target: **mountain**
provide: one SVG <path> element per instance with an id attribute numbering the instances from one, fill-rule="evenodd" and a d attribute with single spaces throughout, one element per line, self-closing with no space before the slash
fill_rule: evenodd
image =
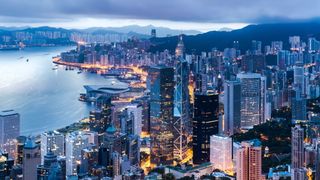
<path id="1" fill-rule="evenodd" d="M 104 29 L 105 30 L 121 33 L 127 33 L 125 34 L 132 32 L 139 34 L 150 35 L 152 29 L 156 29 L 157 35 L 159 37 L 167 37 L 168 35 L 173 36 L 181 34 L 195 35 L 201 33 L 200 31 L 192 30 L 180 30 L 172 29 L 164 27 L 157 27 L 150 25 L 146 26 L 130 25 L 131 26 L 116 27 L 112 27 L 100 28 L 98 27 L 85 29 L 84 31 L 90 31 L 99 29 L 100 30 Z"/>
<path id="2" fill-rule="evenodd" d="M 320 23 L 315 22 L 313 23 L 286 23 L 270 24 L 250 25 L 238 30 L 233 30 L 229 32 L 223 31 L 211 31 L 206 33 L 195 35 L 184 35 L 184 41 L 185 47 L 187 52 L 194 52 L 199 53 L 202 51 L 210 51 L 213 47 L 223 51 L 224 48 L 233 47 L 233 41 L 239 41 L 240 49 L 243 52 L 251 48 L 251 44 L 252 40 L 257 40 L 262 41 L 262 47 L 266 46 L 271 44 L 271 41 L 283 41 L 284 45 L 284 49 L 289 47 L 289 41 L 288 43 L 289 36 L 300 36 L 302 40 L 306 42 L 309 37 L 314 37 L 320 40 Z M 151 39 L 152 45 L 150 49 L 151 52 L 160 51 L 167 49 L 173 52 L 175 48 L 178 41 L 178 36 L 173 36 L 171 37 L 159 38 L 155 38 Z"/>

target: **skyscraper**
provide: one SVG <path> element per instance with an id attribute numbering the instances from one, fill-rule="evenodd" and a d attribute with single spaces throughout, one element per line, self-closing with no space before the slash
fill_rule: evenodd
<path id="1" fill-rule="evenodd" d="M 23 153 L 24 157 L 23 158 L 23 176 L 24 180 L 26 180 L 37 179 L 37 167 L 41 162 L 40 149 L 38 144 L 36 144 L 34 140 L 30 138 L 28 138 L 25 143 Z"/>
<path id="2" fill-rule="evenodd" d="M 174 138 L 174 157 L 178 162 L 187 161 L 188 157 L 186 152 L 191 148 L 189 143 L 191 139 L 191 130 L 190 115 L 189 117 L 190 112 L 189 87 L 188 89 L 189 81 L 189 66 L 187 61 L 183 58 L 183 54 L 178 53 L 176 56 L 175 67 L 175 78 L 174 101 L 174 132 L 173 130 Z M 183 43 L 181 39 L 177 47 L 177 49 L 182 48 L 178 46 Z M 176 51 L 180 52 L 180 50 Z"/>
<path id="3" fill-rule="evenodd" d="M 223 171 L 229 171 L 229 172 L 233 170 L 232 153 L 233 144 L 232 142 L 232 138 L 225 136 L 216 135 L 212 135 L 210 138 L 210 162 L 213 164 L 214 168 L 219 169 Z"/>
<path id="4" fill-rule="evenodd" d="M 150 122 L 151 152 L 151 162 L 156 165 L 165 164 L 172 164 L 173 162 L 173 119 L 174 83 L 173 79 L 174 77 L 174 72 L 173 68 L 161 66 L 158 66 L 149 68 L 148 79 L 148 88 L 150 91 Z"/>
<path id="5" fill-rule="evenodd" d="M 193 121 L 193 163 L 198 164 L 205 162 L 210 162 L 210 136 L 218 133 L 219 127 L 219 94 L 195 94 L 194 108 Z"/>
<path id="6" fill-rule="evenodd" d="M 179 41 L 175 50 L 175 53 L 176 57 L 183 57 L 184 55 L 185 48 L 184 46 L 183 37 L 181 34 L 179 37 Z"/>
<path id="7" fill-rule="evenodd" d="M 298 168 L 302 168 L 304 164 L 304 142 L 303 144 L 304 138 L 304 129 L 299 125 L 297 125 L 291 129 L 292 136 L 291 138 L 292 144 L 291 142 L 292 151 L 291 155 L 292 159 L 292 164 L 291 168 L 294 169 Z"/>
<path id="8" fill-rule="evenodd" d="M 100 133 L 98 134 L 103 134 L 106 130 L 109 125 L 110 125 L 111 121 L 111 113 L 112 111 L 111 106 L 112 106 L 110 97 L 108 97 L 102 96 L 98 98 L 97 103 L 97 110 L 95 111 L 90 112 L 90 130 L 93 131 Z"/>
<path id="9" fill-rule="evenodd" d="M 156 29 L 152 29 L 151 32 L 151 36 L 152 38 L 156 38 Z"/>
<path id="10" fill-rule="evenodd" d="M 44 161 L 44 157 L 49 151 L 58 156 L 64 156 L 65 154 L 65 140 L 64 135 L 56 131 L 49 131 L 51 132 L 46 132 L 41 134 L 41 160 L 42 164 Z"/>
<path id="11" fill-rule="evenodd" d="M 0 149 L 1 149 L 9 153 L 10 156 L 13 157 L 15 156 L 15 140 L 19 135 L 20 137 L 20 115 L 14 111 L 12 110 L 8 110 L 4 111 L 0 111 Z"/>
<path id="12" fill-rule="evenodd" d="M 130 119 L 132 119 L 131 124 L 132 122 L 132 132 L 127 132 L 125 133 L 132 134 L 139 136 L 141 135 L 142 127 L 142 106 L 138 104 L 131 104 L 126 107 L 127 117 Z"/>
<path id="13" fill-rule="evenodd" d="M 262 178 L 262 154 L 261 143 L 260 141 L 255 139 L 255 140 L 241 142 L 241 147 L 236 152 L 236 166 L 237 180 L 261 180 Z"/>
<path id="14" fill-rule="evenodd" d="M 222 126 L 222 130 L 224 134 L 228 135 L 232 135 L 240 129 L 241 116 L 240 112 L 241 104 L 241 85 L 239 80 L 234 80 L 236 81 L 226 81 L 224 84 L 224 120 L 221 126 Z"/>
<path id="15" fill-rule="evenodd" d="M 80 131 L 75 131 L 77 132 L 73 132 L 66 135 L 66 174 L 69 175 L 74 175 L 78 173 L 78 168 L 80 164 L 81 156 L 81 150 L 89 146 L 89 138 L 85 133 Z"/>
<path id="16" fill-rule="evenodd" d="M 237 74 L 237 78 L 241 79 L 240 80 L 241 86 L 241 124 L 240 124 L 242 129 L 249 129 L 256 125 L 260 124 L 265 122 L 265 117 L 266 109 L 265 111 L 266 97 L 266 79 L 265 77 L 255 73 L 239 73 L 241 74 Z"/>

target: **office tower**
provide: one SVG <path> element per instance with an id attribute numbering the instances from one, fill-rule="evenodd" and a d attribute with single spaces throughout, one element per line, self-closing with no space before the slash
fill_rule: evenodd
<path id="1" fill-rule="evenodd" d="M 179 37 L 179 41 L 175 50 L 175 53 L 176 57 L 183 57 L 184 55 L 185 48 L 184 46 L 183 37 L 181 34 Z"/>
<path id="2" fill-rule="evenodd" d="M 293 70 L 294 68 L 294 87 L 297 89 L 299 89 L 301 94 L 305 95 L 306 93 L 305 81 L 304 74 L 304 67 L 302 63 L 303 62 L 298 62 L 294 65 Z"/>
<path id="3" fill-rule="evenodd" d="M 232 150 L 233 146 L 232 138 L 226 136 L 216 135 L 212 135 L 210 138 L 210 161 L 213 165 L 215 169 L 219 169 L 223 171 L 227 171 L 229 172 L 233 170 L 232 154 Z"/>
<path id="4" fill-rule="evenodd" d="M 43 164 L 44 158 L 44 156 L 50 151 L 54 154 L 58 156 L 64 156 L 65 154 L 65 141 L 64 135 L 56 131 L 50 131 L 41 134 L 41 161 Z"/>
<path id="5" fill-rule="evenodd" d="M 24 136 L 20 136 L 16 138 L 16 154 L 15 163 L 18 164 L 22 165 L 23 163 L 23 155 L 24 157 L 23 152 L 24 146 L 27 139 L 28 138 Z"/>
<path id="6" fill-rule="evenodd" d="M 237 78 L 240 80 L 241 86 L 241 128 L 244 129 L 250 129 L 255 125 L 257 125 L 265 122 L 265 115 L 266 93 L 266 79 L 265 77 L 255 73 L 239 73 L 241 74 L 237 74 Z"/>
<path id="7" fill-rule="evenodd" d="M 291 46 L 291 50 L 294 51 L 299 51 L 301 47 L 300 40 L 300 36 L 293 36 L 289 37 L 289 42 Z"/>
<path id="8" fill-rule="evenodd" d="M 0 111 L 0 149 L 4 150 L 4 151 L 8 152 L 11 157 L 15 157 L 15 140 L 19 135 L 20 137 L 20 115 L 16 112 L 12 110 L 8 110 L 4 111 Z"/>
<path id="9" fill-rule="evenodd" d="M 294 168 L 296 169 L 291 169 L 291 180 L 304 180 L 308 179 L 307 176 L 307 171 L 309 171 L 305 168 Z"/>
<path id="10" fill-rule="evenodd" d="M 255 55 L 259 55 L 262 54 L 262 42 L 260 41 L 252 40 L 251 54 Z"/>
<path id="11" fill-rule="evenodd" d="M 152 29 L 151 32 L 151 36 L 152 38 L 156 38 L 156 29 Z"/>
<path id="12" fill-rule="evenodd" d="M 80 171 L 80 173 L 85 173 L 92 174 L 92 172 L 91 171 L 94 166 L 98 165 L 98 149 L 95 145 L 91 145 L 81 150 Z"/>
<path id="13" fill-rule="evenodd" d="M 297 125 L 291 129 L 292 137 L 291 135 L 291 139 L 292 153 L 291 151 L 292 163 L 291 168 L 294 169 L 302 168 L 304 165 L 304 142 L 303 144 L 304 138 L 304 129 L 299 125 Z"/>
<path id="14" fill-rule="evenodd" d="M 130 165 L 133 166 L 139 167 L 140 163 L 140 137 L 136 135 L 130 134 L 132 135 L 128 135 L 127 139 L 126 152 L 128 153 L 126 153 L 130 162 Z"/>
<path id="15" fill-rule="evenodd" d="M 224 86 L 224 122 L 221 124 L 223 133 L 230 136 L 240 130 L 241 114 L 240 115 L 241 101 L 241 85 L 239 80 L 234 80 L 236 81 L 225 81 Z"/>
<path id="16" fill-rule="evenodd" d="M 61 172 L 63 179 L 64 180 L 66 176 L 66 157 L 64 156 L 58 156 L 57 159 L 59 165 L 60 165 L 62 173 Z"/>
<path id="17" fill-rule="evenodd" d="M 78 166 L 80 165 L 81 157 L 81 150 L 89 146 L 89 137 L 83 132 L 79 131 L 75 131 L 66 135 L 66 174 L 69 175 L 76 175 L 78 172 Z"/>
<path id="18" fill-rule="evenodd" d="M 210 136 L 218 133 L 219 127 L 219 94 L 195 94 L 194 108 L 193 121 L 193 164 L 201 164 L 205 162 L 210 162 Z"/>
<path id="19" fill-rule="evenodd" d="M 111 124 L 107 129 L 104 135 L 104 139 L 102 144 L 100 145 L 99 150 L 99 165 L 105 166 L 106 167 L 109 174 L 112 174 L 113 171 L 112 166 L 112 153 L 117 152 L 121 155 L 126 153 L 127 137 L 125 134 L 117 133 L 116 128 Z"/>
<path id="20" fill-rule="evenodd" d="M 41 162 L 40 150 L 39 145 L 37 145 L 33 139 L 29 138 L 28 138 L 25 143 L 23 151 L 23 156 L 24 154 L 23 161 L 23 176 L 24 180 L 38 179 L 37 178 L 37 167 Z"/>
<path id="21" fill-rule="evenodd" d="M 149 68 L 148 79 L 148 88 L 150 91 L 150 126 L 151 148 L 151 163 L 158 165 L 163 164 L 169 165 L 173 163 L 173 120 L 174 82 L 174 72 L 173 68 L 161 66 L 158 66 Z"/>
<path id="22" fill-rule="evenodd" d="M 309 37 L 308 42 L 309 53 L 314 53 L 320 50 L 320 42 L 315 38 L 310 38 Z"/>
<path id="23" fill-rule="evenodd" d="M 271 44 L 271 50 L 273 54 L 277 54 L 280 50 L 281 52 L 283 48 L 283 42 L 281 41 L 272 41 Z"/>
<path id="24" fill-rule="evenodd" d="M 5 179 L 10 176 L 11 169 L 12 169 L 14 164 L 14 160 L 11 158 L 10 158 L 8 153 L 7 152 L 3 152 L 0 148 L 0 180 Z"/>
<path id="25" fill-rule="evenodd" d="M 48 180 L 52 179 L 59 180 L 63 180 L 62 168 L 58 162 L 57 157 L 52 151 L 48 151 L 46 155 L 44 157 L 43 163 L 37 167 L 37 180 Z"/>
<path id="26" fill-rule="evenodd" d="M 189 91 L 188 87 L 189 83 L 189 66 L 187 61 L 183 57 L 177 56 L 175 64 L 175 78 L 174 101 L 174 127 L 173 131 L 174 139 L 174 157 L 178 162 L 182 162 L 188 160 L 187 151 L 191 149 L 190 145 L 192 130 L 191 131 L 190 115 L 189 117 L 190 112 L 190 108 Z"/>
<path id="27" fill-rule="evenodd" d="M 266 60 L 264 55 L 253 55 L 249 54 L 251 55 L 246 55 L 242 57 L 241 62 L 241 70 L 245 72 L 260 72 L 265 69 L 266 65 Z"/>
<path id="28" fill-rule="evenodd" d="M 258 140 L 252 140 L 250 141 L 245 141 L 241 142 L 241 146 L 236 152 L 236 166 L 237 180 L 262 180 L 262 155 L 261 142 Z"/>
<path id="29" fill-rule="evenodd" d="M 132 131 L 130 132 L 125 132 L 128 134 L 133 134 L 139 136 L 141 135 L 142 127 L 142 106 L 138 104 L 131 104 L 127 106 L 126 109 L 128 119 L 130 119 L 130 122 L 133 124 L 128 126 L 132 126 Z"/>
<path id="30" fill-rule="evenodd" d="M 298 90 L 291 90 L 291 104 L 292 120 L 293 122 L 297 120 L 306 120 L 307 118 L 307 102 L 305 95 L 303 95 L 301 94 L 301 90 L 297 89 Z"/>
<path id="31" fill-rule="evenodd" d="M 90 120 L 89 124 L 90 126 L 90 130 L 93 131 L 98 132 L 98 134 L 103 134 L 106 130 L 109 125 L 110 125 L 111 121 L 112 108 L 111 99 L 110 97 L 109 97 L 102 96 L 98 98 L 97 103 L 97 110 L 95 111 L 90 112 Z"/>
<path id="32" fill-rule="evenodd" d="M 145 132 L 143 133 L 148 134 L 150 131 L 150 102 L 149 95 L 147 94 L 143 96 L 134 100 L 133 103 L 136 103 L 141 105 L 142 107 L 142 132 Z"/>

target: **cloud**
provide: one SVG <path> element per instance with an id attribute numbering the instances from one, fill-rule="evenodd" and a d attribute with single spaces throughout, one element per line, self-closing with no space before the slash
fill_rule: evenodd
<path id="1" fill-rule="evenodd" d="M 0 0 L 0 22 L 11 21 L 35 22 L 58 21 L 64 21 L 82 18 L 112 18 L 162 20 L 190 22 L 227 23 L 254 23 L 273 22 L 296 21 L 315 19 L 320 17 L 320 0 L 310 0 L 306 1 L 302 0 Z"/>

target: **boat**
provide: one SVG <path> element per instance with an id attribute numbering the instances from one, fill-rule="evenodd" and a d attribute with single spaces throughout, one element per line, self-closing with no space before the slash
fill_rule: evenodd
<path id="1" fill-rule="evenodd" d="M 56 66 L 51 69 L 53 70 L 57 70 L 59 68 Z"/>
<path id="2" fill-rule="evenodd" d="M 29 59 L 26 59 L 26 62 L 29 62 Z"/>
<path id="3" fill-rule="evenodd" d="M 81 71 L 76 72 L 79 74 L 80 74 L 83 72 Z"/>

